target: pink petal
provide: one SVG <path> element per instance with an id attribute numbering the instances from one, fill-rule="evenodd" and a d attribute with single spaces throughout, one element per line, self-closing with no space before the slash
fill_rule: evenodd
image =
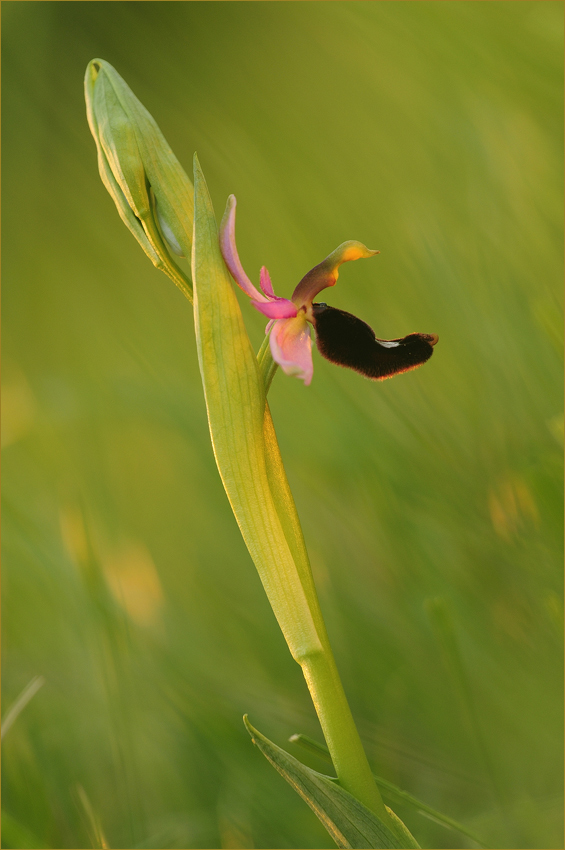
<path id="1" fill-rule="evenodd" d="M 295 376 L 303 380 L 306 386 L 311 383 L 313 372 L 310 331 L 304 314 L 302 311 L 297 317 L 276 321 L 272 329 L 270 337 L 270 345 L 273 358 L 281 367 L 286 374 Z"/>
<path id="2" fill-rule="evenodd" d="M 276 298 L 273 288 L 269 273 L 265 266 L 263 266 L 260 271 L 260 282 L 261 288 L 265 295 L 271 298 Z"/>
<path id="3" fill-rule="evenodd" d="M 260 302 L 266 302 L 269 300 L 256 289 L 244 271 L 238 255 L 235 239 L 235 221 L 236 199 L 233 194 L 229 196 L 223 218 L 220 227 L 220 249 L 226 265 L 235 281 L 246 294 Z"/>
<path id="4" fill-rule="evenodd" d="M 290 300 L 281 298 L 274 301 L 264 302 L 251 301 L 252 305 L 258 310 L 270 319 L 283 319 L 297 317 L 297 308 Z"/>
<path id="5" fill-rule="evenodd" d="M 296 287 L 292 296 L 293 302 L 299 307 L 305 304 L 311 304 L 315 296 L 325 288 L 335 285 L 339 275 L 339 268 L 342 263 L 353 260 L 370 257 L 381 252 L 369 249 L 363 244 L 357 241 L 346 241 L 339 246 L 319 264 L 306 274 Z"/>

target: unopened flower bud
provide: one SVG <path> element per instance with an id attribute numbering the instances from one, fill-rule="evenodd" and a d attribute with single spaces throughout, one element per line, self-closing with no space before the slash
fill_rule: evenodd
<path id="1" fill-rule="evenodd" d="M 99 171 L 103 182 L 115 203 L 121 218 L 154 264 L 168 275 L 191 301 L 193 284 L 170 257 L 169 248 L 179 256 L 190 256 L 192 239 L 193 213 L 193 187 L 154 120 L 113 67 L 102 59 L 94 59 L 88 64 L 85 80 L 85 94 L 89 126 L 97 146 Z"/>
<path id="2" fill-rule="evenodd" d="M 172 230 L 164 218 L 156 200 L 155 201 L 156 213 L 160 228 L 165 240 L 173 253 L 182 258 L 186 257 L 185 256 L 181 247 L 176 239 Z"/>

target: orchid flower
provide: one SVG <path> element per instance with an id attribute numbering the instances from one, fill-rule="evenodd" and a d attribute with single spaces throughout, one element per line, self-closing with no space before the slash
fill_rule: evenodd
<path id="1" fill-rule="evenodd" d="M 243 270 L 236 246 L 235 235 L 236 197 L 230 194 L 220 228 L 220 247 L 226 265 L 236 283 L 249 296 L 254 307 L 270 319 L 265 331 L 270 333 L 270 347 L 273 358 L 286 374 L 300 378 L 309 386 L 313 373 L 313 368 L 309 322 L 315 327 L 317 347 L 322 356 L 334 363 L 351 368 L 372 380 L 383 380 L 399 373 L 417 368 L 430 358 L 439 337 L 435 334 L 412 333 L 405 337 L 392 340 L 378 339 L 369 325 L 351 314 L 322 303 L 314 303 L 313 299 L 324 289 L 336 285 L 340 266 L 345 262 L 373 256 L 381 252 L 368 248 L 360 242 L 351 240 L 343 243 L 304 276 L 295 289 L 291 300 L 275 295 L 269 273 L 263 265 L 260 272 L 260 293 Z"/>

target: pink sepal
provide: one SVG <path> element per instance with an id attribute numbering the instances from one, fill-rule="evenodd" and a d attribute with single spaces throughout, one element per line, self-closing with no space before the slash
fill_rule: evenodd
<path id="1" fill-rule="evenodd" d="M 268 270 L 263 266 L 260 271 L 260 285 L 263 292 L 267 297 L 272 298 L 276 298 Z"/>
<path id="2" fill-rule="evenodd" d="M 235 223 L 236 199 L 233 194 L 229 196 L 220 227 L 220 249 L 226 265 L 235 281 L 248 296 L 260 302 L 268 302 L 267 297 L 258 291 L 247 276 L 240 261 L 235 240 Z"/>
<path id="3" fill-rule="evenodd" d="M 297 316 L 297 308 L 289 299 L 278 298 L 273 301 L 263 302 L 251 301 L 254 307 L 270 319 L 283 319 L 292 318 Z"/>

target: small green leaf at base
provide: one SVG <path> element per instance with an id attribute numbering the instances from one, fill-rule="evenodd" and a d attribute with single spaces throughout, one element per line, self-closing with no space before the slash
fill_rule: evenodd
<path id="1" fill-rule="evenodd" d="M 469 837 L 482 847 L 486 846 L 483 840 L 465 826 L 454 819 L 438 811 L 384 778 L 373 774 L 378 787 L 385 798 L 389 799 L 394 803 L 406 804 L 412 807 L 420 814 L 448 829 L 457 831 Z M 295 734 L 288 738 L 290 742 L 295 743 L 325 760 L 331 763 L 331 757 L 326 746 L 303 734 Z M 387 807 L 388 812 L 396 819 L 396 815 Z"/>
<path id="2" fill-rule="evenodd" d="M 417 843 L 401 843 L 398 837 L 372 812 L 339 785 L 336 781 L 305 766 L 292 756 L 271 742 L 252 727 L 245 714 L 244 723 L 254 743 L 268 760 L 305 801 L 323 824 L 339 848 L 389 848 L 418 847 Z"/>

